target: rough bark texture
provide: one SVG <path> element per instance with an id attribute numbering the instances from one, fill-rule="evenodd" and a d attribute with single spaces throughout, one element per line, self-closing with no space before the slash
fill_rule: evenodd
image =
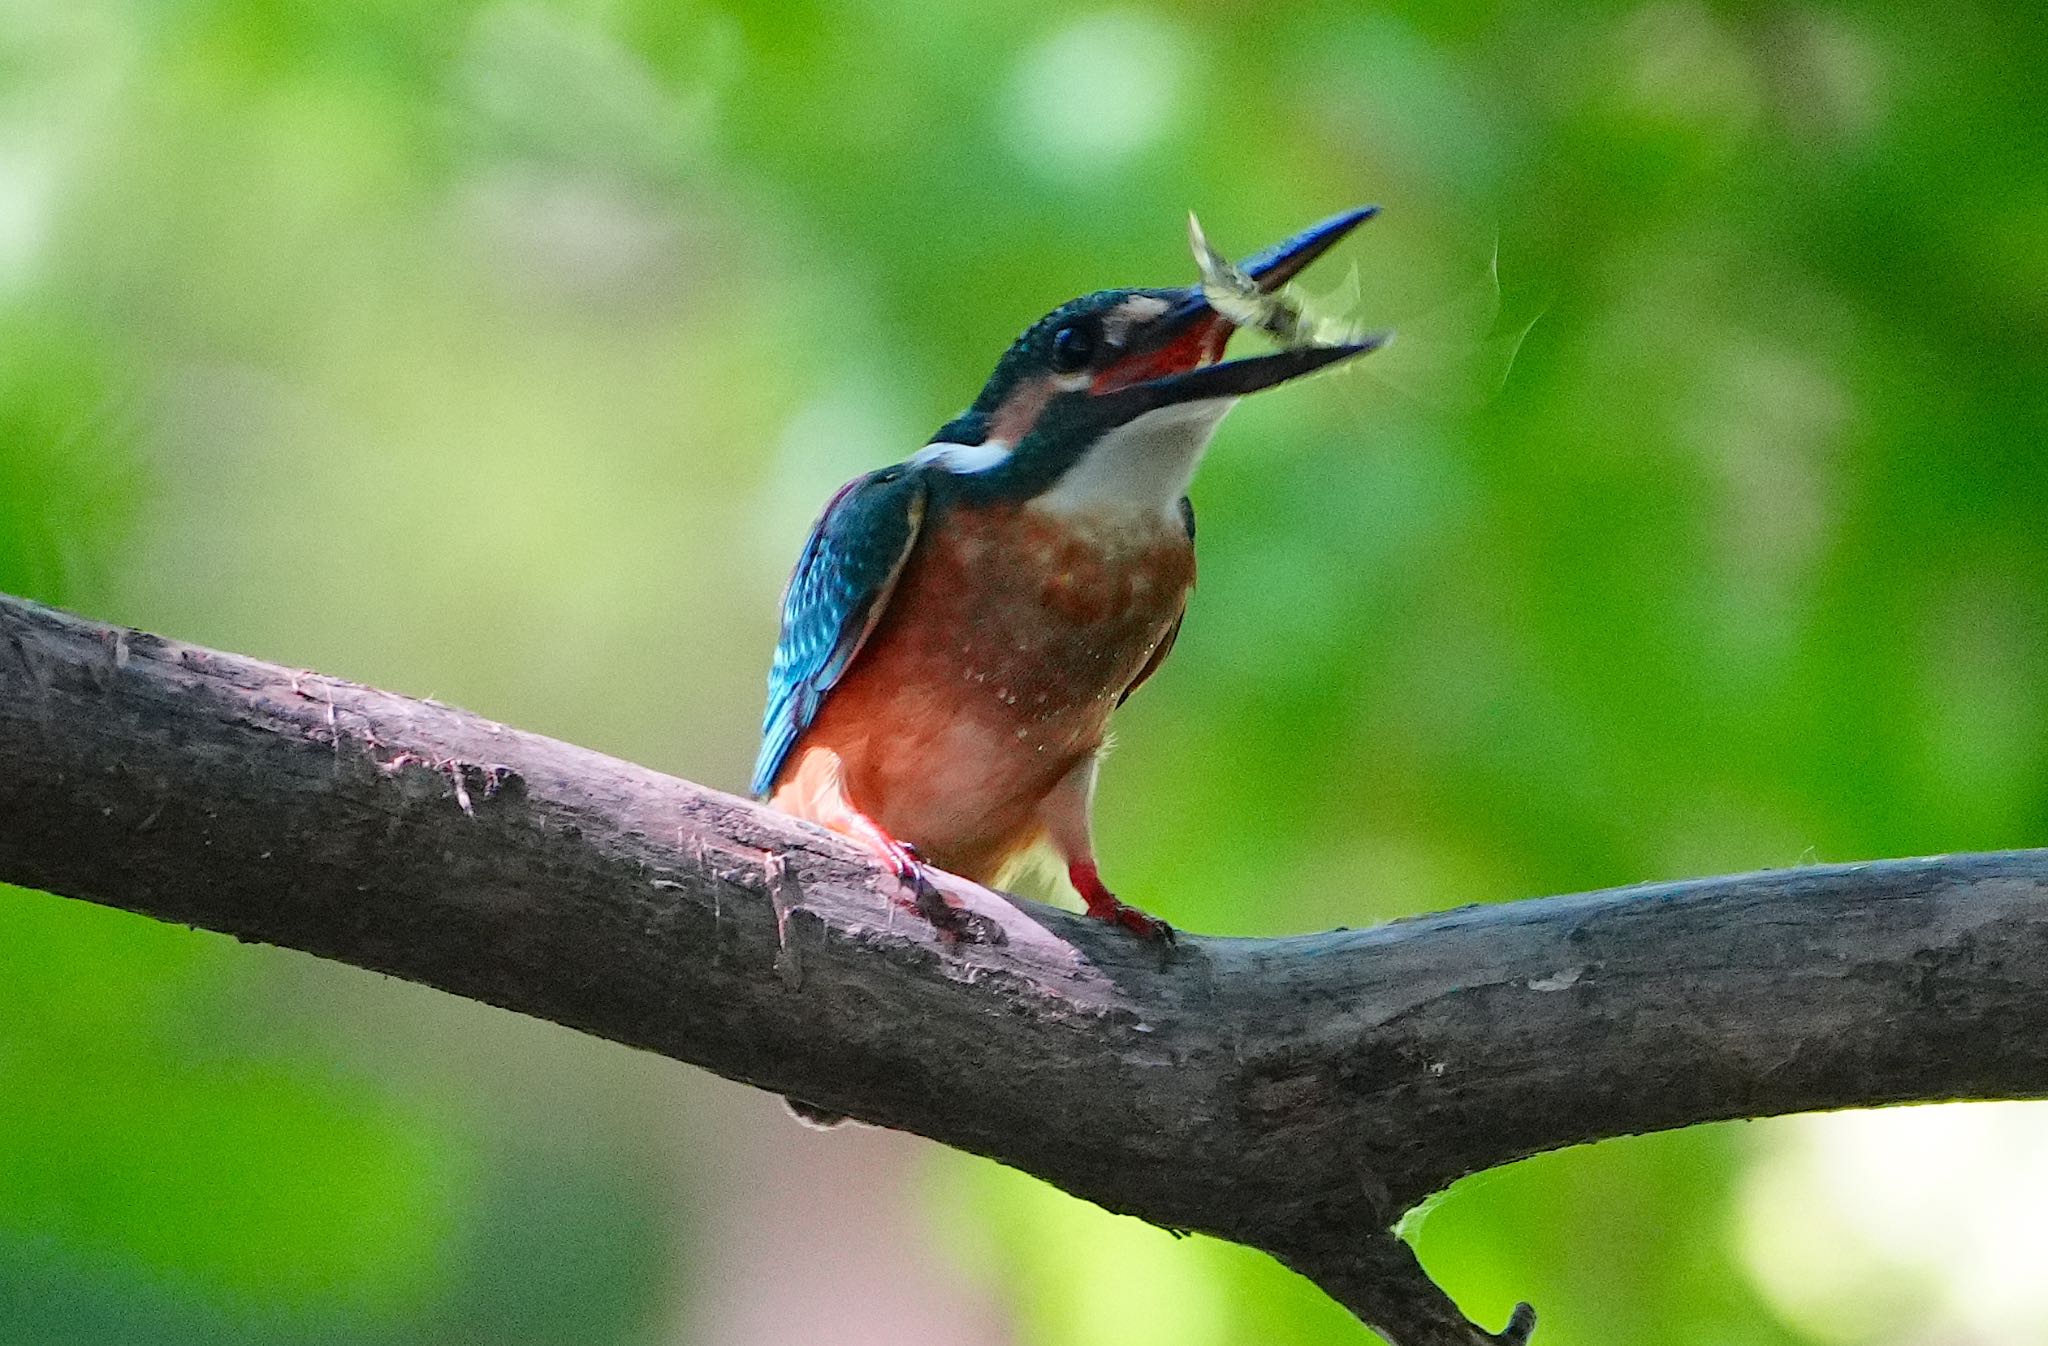
<path id="1" fill-rule="evenodd" d="M 1911 1100 L 2038 1096 L 2048 1090 L 2048 851 L 1788 870 L 1468 908 L 1366 929 L 1273 940 L 1186 938 L 1169 953 L 1052 908 L 982 896 L 975 907 L 1008 933 L 1003 945 L 946 943 L 891 899 L 892 882 L 839 841 L 738 799 L 441 706 L 0 599 L 0 879 L 314 953 L 551 1020 L 1009 1163 L 1112 1209 L 1267 1249 L 1403 1346 L 1473 1346 L 1527 1336 L 1524 1313 L 1497 1337 L 1467 1322 L 1387 1230 L 1406 1208 L 1460 1176 L 1545 1149 L 1702 1121 Z"/>

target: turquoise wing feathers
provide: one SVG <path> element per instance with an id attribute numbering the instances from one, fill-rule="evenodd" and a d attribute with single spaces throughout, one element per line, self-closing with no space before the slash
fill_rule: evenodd
<path id="1" fill-rule="evenodd" d="M 926 475 L 916 467 L 900 464 L 855 479 L 834 496 L 813 528 L 783 596 L 780 637 L 770 669 L 761 743 L 751 787 L 756 796 L 771 791 L 795 742 L 814 720 L 825 694 L 842 678 L 881 617 L 921 531 L 929 497 Z"/>

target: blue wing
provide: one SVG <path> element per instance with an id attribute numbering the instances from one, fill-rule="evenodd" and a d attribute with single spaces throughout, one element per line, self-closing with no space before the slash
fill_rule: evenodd
<path id="1" fill-rule="evenodd" d="M 781 634 L 770 671 L 762 740 L 751 787 L 757 796 L 770 791 L 795 741 L 814 719 L 824 694 L 839 681 L 881 616 L 919 534 L 929 496 L 924 472 L 899 464 L 855 479 L 832 499 L 811 532 L 783 597 Z"/>

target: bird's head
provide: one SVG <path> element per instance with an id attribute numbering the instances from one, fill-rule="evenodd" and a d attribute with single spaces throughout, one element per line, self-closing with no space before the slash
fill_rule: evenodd
<path id="1" fill-rule="evenodd" d="M 1214 428 L 1237 399 L 1376 349 L 1384 336 L 1326 345 L 1302 345 L 1236 360 L 1221 358 L 1237 324 L 1213 307 L 1200 287 L 1104 290 L 1066 303 L 1032 325 L 1010 346 L 972 407 L 940 429 L 918 459 L 945 467 L 972 496 L 1012 500 L 1043 499 L 1055 507 L 1136 506 L 1174 513 Z M 1238 265 L 1258 291 L 1274 292 L 1376 211 L 1369 207 L 1336 215 Z"/>

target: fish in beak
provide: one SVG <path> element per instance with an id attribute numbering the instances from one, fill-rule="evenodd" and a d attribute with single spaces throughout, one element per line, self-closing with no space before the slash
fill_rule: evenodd
<path id="1" fill-rule="evenodd" d="M 1335 340 L 1320 339 L 1327 325 L 1310 318 L 1284 288 L 1310 264 L 1378 210 L 1366 206 L 1337 214 L 1236 264 L 1228 262 L 1210 246 L 1191 215 L 1190 237 L 1202 283 L 1157 293 L 1168 302 L 1164 312 L 1126 336 L 1126 353 L 1098 373 L 1090 390 L 1098 411 L 1119 422 L 1175 403 L 1244 396 L 1361 355 L 1385 345 L 1391 334 L 1356 334 L 1347 329 Z M 1233 360 L 1221 359 L 1230 336 L 1241 327 L 1257 327 L 1283 344 L 1280 351 Z"/>

